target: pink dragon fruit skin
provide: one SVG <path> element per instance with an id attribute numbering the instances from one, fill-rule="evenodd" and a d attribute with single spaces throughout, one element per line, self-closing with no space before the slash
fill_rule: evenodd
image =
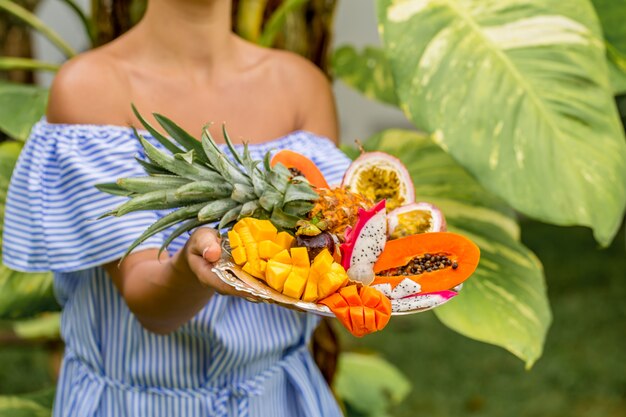
<path id="1" fill-rule="evenodd" d="M 359 209 L 358 214 L 358 219 L 354 227 L 346 229 L 345 236 L 345 242 L 340 247 L 342 255 L 342 265 L 346 270 L 350 278 L 354 281 L 359 281 L 366 285 L 370 283 L 374 280 L 373 266 L 383 250 L 386 242 L 387 223 L 386 216 L 386 204 L 384 199 L 368 210 Z"/>
<path id="2" fill-rule="evenodd" d="M 447 290 L 428 293 L 422 293 L 400 299 L 392 300 L 392 312 L 401 312 L 419 310 L 427 310 L 441 305 L 447 302 L 458 294 L 456 291 Z"/>

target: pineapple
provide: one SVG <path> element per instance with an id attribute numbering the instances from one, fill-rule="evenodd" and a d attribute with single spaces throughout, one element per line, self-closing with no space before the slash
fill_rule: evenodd
<path id="1" fill-rule="evenodd" d="M 198 141 L 168 118 L 158 114 L 153 115 L 158 123 L 177 143 L 172 142 L 153 127 L 133 108 L 135 114 L 151 135 L 171 153 L 162 152 L 135 131 L 149 161 L 138 160 L 148 175 L 144 177 L 119 179 L 116 183 L 98 185 L 100 191 L 131 197 L 128 201 L 103 216 L 121 216 L 134 211 L 149 210 L 176 209 L 153 224 L 128 248 L 125 256 L 149 237 L 173 226 L 178 225 L 161 247 L 162 252 L 176 237 L 201 225 L 219 221 L 219 229 L 225 228 L 246 217 L 268 219 L 276 226 L 283 229 L 293 229 L 298 221 L 306 217 L 319 197 L 317 193 L 304 177 L 294 176 L 282 163 L 271 167 L 269 151 L 264 158 L 264 172 L 257 166 L 262 162 L 253 160 L 246 144 L 241 155 L 236 151 L 225 129 L 223 131 L 226 143 L 234 158 L 233 162 L 219 148 L 207 129 L 203 131 L 202 140 Z"/>
<path id="2" fill-rule="evenodd" d="M 341 187 L 332 189 L 317 189 L 318 196 L 319 196 L 309 214 L 309 218 L 313 224 L 318 224 L 323 221 L 324 225 L 324 229 L 336 235 L 342 240 L 346 228 L 355 224 L 358 219 L 358 208 L 368 209 L 372 207 L 373 203 L 366 198 L 358 194 L 351 192 L 345 188 Z"/>

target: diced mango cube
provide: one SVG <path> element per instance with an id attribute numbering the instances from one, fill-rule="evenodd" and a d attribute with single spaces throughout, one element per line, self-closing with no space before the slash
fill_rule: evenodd
<path id="1" fill-rule="evenodd" d="M 290 249 L 296 239 L 293 236 L 283 230 L 276 235 L 275 242 L 283 248 L 286 249 Z"/>
<path id="2" fill-rule="evenodd" d="M 348 277 L 344 270 L 342 275 L 332 271 L 325 273 L 318 283 L 318 294 L 320 298 L 324 298 L 329 296 L 334 293 L 340 288 L 346 285 L 348 281 Z"/>
<path id="3" fill-rule="evenodd" d="M 297 299 L 301 297 L 305 287 L 307 281 L 308 273 L 303 273 L 302 268 L 294 266 L 288 277 L 284 284 L 282 293 L 287 296 Z"/>
<path id="4" fill-rule="evenodd" d="M 331 270 L 331 266 L 334 261 L 332 256 L 328 250 L 329 249 L 323 249 L 315 258 L 312 264 L 312 268 L 316 269 L 321 275 Z"/>
<path id="5" fill-rule="evenodd" d="M 292 260 L 288 250 L 282 250 L 271 259 L 275 260 L 275 261 L 287 264 L 291 264 Z"/>
<path id="6" fill-rule="evenodd" d="M 252 235 L 257 242 L 265 240 L 269 240 L 273 241 L 276 237 L 277 233 L 276 227 L 268 220 L 249 219 L 248 226 Z"/>
<path id="7" fill-rule="evenodd" d="M 232 250 L 231 252 L 234 262 L 239 265 L 242 265 L 247 261 L 246 250 L 244 247 L 240 246 Z"/>
<path id="8" fill-rule="evenodd" d="M 292 269 L 292 265 L 284 263 L 279 262 L 271 258 L 267 263 L 266 272 L 265 270 L 266 281 L 270 287 L 282 293 L 285 281 L 289 275 Z"/>
<path id="9" fill-rule="evenodd" d="M 259 269 L 265 276 L 265 274 L 267 263 L 265 260 L 260 260 L 259 263 Z"/>
<path id="10" fill-rule="evenodd" d="M 258 264 L 256 265 L 252 262 L 248 261 L 243 267 L 242 269 L 249 274 L 257 278 L 265 280 L 265 275 L 260 269 Z"/>
<path id="11" fill-rule="evenodd" d="M 232 230 L 228 232 L 228 237 L 231 249 L 232 248 L 236 248 L 242 246 L 242 242 L 237 232 L 233 230 Z"/>
<path id="12" fill-rule="evenodd" d="M 316 269 L 310 269 L 303 296 L 302 295 L 302 300 L 308 302 L 314 302 L 319 299 L 318 294 L 318 285 L 319 275 Z"/>
<path id="13" fill-rule="evenodd" d="M 307 267 L 308 270 L 310 263 L 307 248 L 303 247 L 295 247 L 290 249 L 293 265 L 296 266 Z"/>
<path id="14" fill-rule="evenodd" d="M 274 242 L 269 240 L 265 240 L 260 242 L 258 246 L 259 250 L 259 254 L 260 258 L 264 259 L 268 259 L 272 258 L 284 249 L 281 246 Z"/>
<path id="15" fill-rule="evenodd" d="M 239 221 L 233 226 L 232 230 L 238 233 L 240 233 L 240 231 L 244 229 L 248 229 L 248 224 L 247 219 L 249 218 L 244 218 Z"/>

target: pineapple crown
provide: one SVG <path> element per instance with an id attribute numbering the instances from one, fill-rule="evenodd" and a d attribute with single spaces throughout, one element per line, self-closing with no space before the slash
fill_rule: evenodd
<path id="1" fill-rule="evenodd" d="M 133 128 L 135 134 L 144 149 L 147 160 L 136 158 L 148 175 L 140 177 L 120 178 L 114 183 L 100 184 L 96 186 L 100 191 L 115 195 L 128 196 L 129 200 L 100 217 L 121 216 L 135 211 L 175 209 L 154 223 L 130 246 L 122 259 L 146 239 L 173 226 L 178 225 L 164 242 L 159 253 L 165 249 L 176 237 L 199 226 L 219 221 L 219 229 L 225 228 L 243 217 L 251 217 L 270 220 L 278 229 L 292 229 L 296 227 L 296 223 L 310 212 L 318 195 L 303 176 L 295 176 L 283 165 L 279 163 L 272 167 L 270 163 L 271 152 L 266 153 L 263 161 L 255 160 L 251 157 L 247 143 L 243 143 L 243 153 L 238 153 L 224 126 L 222 128 L 224 139 L 233 159 L 229 158 L 218 146 L 205 125 L 200 142 L 171 120 L 159 114 L 152 114 L 160 126 L 173 140 L 168 139 L 143 118 L 133 105 L 133 111 L 144 127 L 169 153 L 161 151 Z M 265 170 L 258 168 L 262 162 Z"/>

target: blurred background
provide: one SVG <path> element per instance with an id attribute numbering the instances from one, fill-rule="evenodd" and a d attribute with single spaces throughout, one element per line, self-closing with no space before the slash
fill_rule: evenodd
<path id="1" fill-rule="evenodd" d="M 623 208 L 605 215 L 613 218 L 615 236 L 598 243 L 591 229 L 579 226 L 562 227 L 553 225 L 566 223 L 520 209 L 521 205 L 506 195 L 498 195 L 497 202 L 488 206 L 494 223 L 504 211 L 508 220 L 520 226 L 521 241 L 510 245 L 532 259 L 532 251 L 540 261 L 529 274 L 537 287 L 547 286 L 547 298 L 536 304 L 529 303 L 543 318 L 541 328 L 532 331 L 531 341 L 519 342 L 515 328 L 508 333 L 497 327 L 501 338 L 487 336 L 481 327 L 494 326 L 495 318 L 463 327 L 461 315 L 482 314 L 473 304 L 436 316 L 433 312 L 394 318 L 386 330 L 357 340 L 337 327 L 342 352 L 334 388 L 349 416 L 502 417 L 626 417 L 626 240 L 623 221 Z M 366 69 L 350 69 L 341 55 L 329 52 L 349 43 L 357 52 L 369 46 L 385 49 L 378 34 L 375 2 L 362 0 L 314 1 L 269 1 L 263 22 L 282 6 L 285 16 L 305 8 L 301 18 L 308 27 L 304 43 L 330 43 L 322 48 L 300 48 L 289 42 L 294 17 L 285 17 L 276 33 L 265 39 L 270 45 L 292 49 L 310 58 L 335 77 L 334 87 L 340 116 L 342 142 L 348 147 L 356 138 L 364 141 L 387 128 L 435 132 L 428 119 L 421 125 L 398 108 L 396 101 L 410 114 L 412 109 L 407 97 L 379 99 L 390 74 L 375 72 L 385 64 L 373 58 L 366 60 Z M 63 343 L 58 340 L 58 317 L 51 297 L 50 276 L 42 275 L 26 279 L 2 267 L 0 281 L 0 416 L 48 416 Z M 4 46 L 2 55 L 34 58 L 39 62 L 59 64 L 69 55 L 47 36 L 33 30 L 10 6 L 17 3 L 31 10 L 72 49 L 81 52 L 125 30 L 124 24 L 107 26 L 106 19 L 119 19 L 120 11 L 106 11 L 107 2 L 84 0 L 72 2 L 58 0 L 24 1 L 0 0 L 0 39 Z M 594 16 L 587 25 L 604 31 L 613 88 L 606 105 L 622 114 L 616 141 L 623 141 L 623 123 L 626 113 L 626 48 L 626 4 L 620 0 L 594 2 L 603 27 Z M 5 184 L 23 138 L 23 129 L 2 123 L 15 96 L 0 88 L 0 128 L 5 134 L 0 153 Z M 50 84 L 55 71 L 39 69 L 34 73 L 6 70 L 31 64 L 1 60 L 2 86 L 34 82 L 44 88 L 28 90 L 31 104 L 45 102 L 44 89 Z M 424 188 L 420 194 L 420 178 L 431 186 L 449 181 L 445 174 L 431 185 L 416 163 L 410 166 L 419 194 L 432 201 L 450 196 Z M 494 190 L 471 163 L 453 153 L 449 163 L 460 164 L 470 172 L 466 180 Z M 101 18 L 99 33 L 86 31 L 83 21 L 75 15 L 77 9 Z M 369 143 L 385 149 L 404 149 L 404 139 L 394 136 Z M 471 196 L 457 196 L 468 212 L 487 206 L 475 201 L 485 191 L 481 189 Z M 624 170 L 617 172 L 617 183 L 596 185 L 623 196 Z M 451 211 L 452 227 L 471 231 L 463 223 L 480 221 Z M 502 268 L 499 278 L 517 280 L 520 270 L 506 270 L 507 258 L 497 259 Z M 396 83 L 403 75 L 394 56 L 386 46 Z M 593 14 L 589 1 L 575 0 L 580 13 Z M 534 354 L 508 353 L 526 342 Z M 33 38 L 27 49 L 15 48 L 22 38 Z M 254 37 L 235 16 L 236 30 Z M 495 272 L 486 270 L 479 278 L 489 280 Z M 409 143 L 408 147 L 418 153 L 423 149 Z M 348 64 L 359 61 L 358 54 L 350 57 Z M 596 62 L 606 77 L 606 64 Z M 40 117 L 36 111 L 23 122 Z M 539 3 L 507 0 L 510 4 Z M 448 143 L 435 140 L 445 151 Z M 507 209 L 501 210 L 502 199 L 506 201 Z M 142 9 L 130 11 L 139 17 Z M 519 314 L 508 310 L 503 316 Z M 606 7 L 605 19 L 599 7 Z M 603 163 L 591 159 L 590 165 Z M 549 29 L 542 36 L 550 38 Z M 490 261 L 488 250 L 481 246 Z"/>

